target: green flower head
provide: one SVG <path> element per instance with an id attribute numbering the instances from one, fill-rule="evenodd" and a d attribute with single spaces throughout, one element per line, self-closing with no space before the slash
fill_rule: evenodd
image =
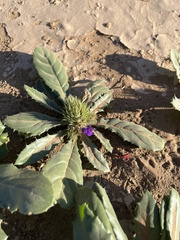
<path id="1" fill-rule="evenodd" d="M 68 137 L 72 137 L 77 136 L 82 134 L 82 128 L 84 128 L 88 125 L 91 125 L 96 119 L 96 114 L 90 111 L 88 107 L 87 108 L 87 104 L 76 97 L 69 95 L 65 100 L 63 112 L 63 120 L 66 125 L 67 125 L 68 129 L 67 128 L 68 136 Z"/>

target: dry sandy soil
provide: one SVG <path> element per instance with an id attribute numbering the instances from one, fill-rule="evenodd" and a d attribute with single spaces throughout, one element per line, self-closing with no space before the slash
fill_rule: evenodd
<path id="1" fill-rule="evenodd" d="M 120 222 L 129 239 L 131 240 L 133 235 L 132 219 L 134 215 L 135 205 L 146 190 L 150 190 L 159 204 L 163 195 L 169 193 L 173 186 L 180 194 L 180 113 L 172 107 L 171 102 L 174 95 L 180 98 L 180 91 L 179 84 L 174 85 L 174 71 L 168 56 L 160 56 L 158 51 L 143 48 L 140 50 L 131 48 L 132 44 L 125 44 L 114 34 L 102 33 L 101 29 L 95 28 L 82 34 L 65 35 L 61 42 L 61 49 L 54 48 L 59 40 L 53 33 L 59 28 L 59 21 L 47 22 L 48 30 L 43 32 L 38 44 L 46 47 L 57 52 L 66 67 L 70 83 L 74 86 L 83 86 L 84 82 L 100 78 L 106 79 L 108 87 L 114 90 L 113 100 L 105 112 L 108 116 L 134 122 L 143 126 L 156 133 L 164 139 L 165 145 L 164 150 L 155 152 L 144 150 L 127 143 L 112 134 L 108 135 L 114 150 L 112 154 L 105 154 L 111 170 L 108 174 L 102 174 L 84 165 L 84 172 L 85 184 L 91 188 L 95 180 L 105 187 Z M 28 40 L 27 35 L 25 39 L 32 42 L 26 53 L 23 43 L 17 47 L 18 40 L 8 28 L 19 18 L 21 23 L 26 22 L 21 13 L 21 8 L 27 1 L 15 1 L 13 11 L 9 4 L 2 3 L 1 8 L 5 7 L 11 23 L 5 20 L 0 23 L 0 116 L 2 121 L 7 115 L 11 115 L 21 111 L 42 110 L 27 95 L 23 88 L 24 84 L 34 86 L 37 74 L 32 63 L 32 54 L 31 49 L 36 46 L 31 35 Z M 3 228 L 8 236 L 8 240 L 42 240 L 57 239 L 72 240 L 72 222 L 74 218 L 74 211 L 65 211 L 56 206 L 46 213 L 36 216 L 24 216 L 18 213 L 12 215 L 5 211 L 0 212 L 3 219 Z M 14 162 L 19 152 L 24 148 L 25 140 L 8 129 L 10 135 L 9 154 L 2 163 L 9 163 Z M 67 8 L 70 1 L 45 1 L 44 5 L 61 6 Z M 111 23 L 105 22 L 104 28 L 111 28 Z M 34 17 L 33 21 L 40 25 L 40 19 Z M 174 47 L 179 48 L 178 42 L 174 41 Z M 126 154 L 130 154 L 128 159 L 122 158 Z M 146 4 L 150 1 L 140 1 Z M 53 32 L 49 33 L 49 27 Z M 42 1 L 34 1 L 38 3 Z"/>

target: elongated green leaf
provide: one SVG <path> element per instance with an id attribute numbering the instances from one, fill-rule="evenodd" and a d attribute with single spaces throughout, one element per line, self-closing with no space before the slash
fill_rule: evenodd
<path id="1" fill-rule="evenodd" d="M 48 210 L 55 203 L 53 190 L 51 182 L 40 172 L 31 171 L 26 169 L 18 169 L 12 164 L 2 164 L 0 167 L 0 208 L 9 208 L 10 211 L 13 212 L 17 210 L 24 214 L 39 214 L 44 212 Z"/>
<path id="2" fill-rule="evenodd" d="M 180 79 L 180 56 L 179 52 L 178 54 L 176 50 L 172 49 L 171 49 L 170 53 L 170 57 L 174 67 L 176 71 L 177 78 Z"/>
<path id="3" fill-rule="evenodd" d="M 78 207 L 78 211 L 79 213 L 78 217 L 74 220 L 73 225 L 73 239 L 76 240 L 85 240 L 83 239 L 89 240 L 93 239 L 100 240 L 115 240 L 114 236 L 110 233 L 107 233 L 107 230 L 105 229 L 103 224 L 97 216 L 96 218 L 93 214 L 93 211 L 89 208 L 87 204 L 85 204 L 83 205 Z M 83 213 L 84 217 L 82 222 L 79 216 L 80 214 L 82 215 Z"/>
<path id="4" fill-rule="evenodd" d="M 26 113 L 20 113 L 15 115 L 9 116 L 4 120 L 4 123 L 8 126 L 22 133 L 25 133 L 31 135 L 29 136 L 34 136 L 39 135 L 45 132 L 54 127 L 61 125 L 61 123 L 60 119 L 36 112 L 28 112 Z"/>
<path id="5" fill-rule="evenodd" d="M 60 99 L 64 100 L 66 96 L 67 92 L 69 88 L 68 80 L 65 68 L 61 62 L 57 57 L 57 56 L 45 48 L 37 47 L 34 52 L 33 57 L 34 63 L 37 70 L 40 76 L 45 82 L 48 87 L 52 89 L 53 93 L 54 91 Z"/>
<path id="6" fill-rule="evenodd" d="M 83 151 L 85 155 L 91 164 L 97 169 L 104 172 L 110 172 L 108 164 L 101 153 L 96 147 L 93 143 L 90 138 L 89 138 L 84 135 L 82 137 L 82 141 Z"/>
<path id="7" fill-rule="evenodd" d="M 166 235 L 167 237 L 166 230 L 166 215 L 169 203 L 169 198 L 168 196 L 164 196 L 162 200 L 160 211 L 160 216 L 161 232 L 161 236 L 160 240 L 166 240 Z"/>
<path id="8" fill-rule="evenodd" d="M 112 93 L 109 89 L 109 88 L 105 86 L 105 81 L 103 80 L 97 80 L 87 85 L 87 87 L 86 92 L 84 97 L 86 100 L 87 105 L 90 109 L 92 111 L 96 112 L 103 111 L 104 108 L 108 105 L 112 98 Z"/>
<path id="9" fill-rule="evenodd" d="M 88 91 L 92 94 L 90 95 L 96 95 L 94 94 L 98 93 L 102 88 L 103 90 L 106 94 L 109 90 L 110 91 L 108 87 L 106 85 L 105 87 L 106 81 L 102 79 L 97 79 L 97 80 L 90 82 L 87 86 Z"/>
<path id="10" fill-rule="evenodd" d="M 9 138 L 7 133 L 3 133 L 3 132 L 5 128 L 3 124 L 2 123 L 1 121 L 0 123 L 0 160 L 4 158 L 6 155 L 8 151 L 7 146 L 8 141 L 9 143 Z"/>
<path id="11" fill-rule="evenodd" d="M 172 104 L 176 110 L 180 111 L 180 99 L 175 96 L 174 97 L 171 103 L 172 103 Z"/>
<path id="12" fill-rule="evenodd" d="M 147 129 L 146 128 L 131 122 L 122 121 L 118 119 L 112 119 L 106 120 L 102 118 L 97 122 L 96 127 L 101 127 L 109 130 L 115 133 L 124 139 L 124 140 L 136 145 L 141 148 L 143 148 L 149 150 L 157 151 L 158 150 L 162 150 L 164 146 L 164 140 L 160 137 L 154 133 L 151 132 Z"/>
<path id="13" fill-rule="evenodd" d="M 48 109 L 55 111 L 59 113 L 61 113 L 61 109 L 60 106 L 57 105 L 56 102 L 55 102 L 47 97 L 45 94 L 40 92 L 33 88 L 26 85 L 24 87 L 26 91 L 27 91 L 29 96 L 33 98 L 34 100 Z"/>
<path id="14" fill-rule="evenodd" d="M 0 226 L 0 239 L 2 240 L 6 240 L 8 237 L 2 229 Z M 2 221 L 3 220 L 0 220 L 0 225 Z"/>
<path id="15" fill-rule="evenodd" d="M 62 103 L 63 103 L 57 96 L 45 83 L 41 78 L 38 78 L 35 85 L 35 89 L 40 92 L 44 94 L 50 99 L 56 102 L 57 104 L 57 105 L 62 107 Z"/>
<path id="16" fill-rule="evenodd" d="M 103 110 L 110 102 L 112 97 L 110 93 L 102 93 L 96 101 L 91 104 L 90 105 L 90 110 L 96 113 L 102 111 L 103 111 Z"/>
<path id="17" fill-rule="evenodd" d="M 146 191 L 142 198 L 142 199 L 137 205 L 136 216 L 134 221 L 135 223 L 135 231 L 136 235 L 135 240 L 145 240 L 160 239 L 160 231 L 161 233 L 160 225 L 159 210 L 155 200 L 151 194 L 147 191 Z"/>
<path id="18" fill-rule="evenodd" d="M 104 209 L 105 210 L 114 233 L 116 237 L 116 240 L 128 240 L 126 235 L 122 229 L 117 218 L 113 208 L 109 199 L 107 195 L 105 190 L 97 183 L 95 183 L 95 187 L 96 187 L 95 191 L 100 199 L 103 205 Z"/>
<path id="19" fill-rule="evenodd" d="M 52 183 L 56 199 L 62 208 L 68 208 L 72 205 L 75 191 L 79 186 L 83 184 L 83 179 L 81 161 L 80 156 L 78 150 L 77 143 L 71 140 L 66 144 L 64 145 L 60 151 L 52 157 L 43 169 L 44 173 Z"/>
<path id="20" fill-rule="evenodd" d="M 60 143 L 61 140 L 58 133 L 53 135 L 48 135 L 39 139 L 36 140 L 30 144 L 25 147 L 21 152 L 16 160 L 15 165 L 28 165 L 36 162 L 41 159 L 53 150 L 55 146 Z"/>
<path id="21" fill-rule="evenodd" d="M 161 239 L 164 240 L 179 240 L 180 234 L 180 197 L 178 193 L 174 188 L 173 190 L 172 188 L 171 193 L 169 198 L 165 196 L 163 199 L 161 207 L 160 216 L 161 214 L 161 225 L 163 233 Z"/>
<path id="22" fill-rule="evenodd" d="M 100 240 L 104 239 L 109 240 L 114 240 L 116 239 L 114 235 L 113 230 L 110 223 L 107 215 L 103 207 L 103 205 L 99 198 L 98 198 L 97 194 L 90 189 L 84 187 L 79 189 L 78 189 L 75 196 L 75 202 L 78 209 L 78 215 L 76 219 L 73 223 L 73 226 L 74 240 L 95 239 Z"/>
<path id="23" fill-rule="evenodd" d="M 2 134 L 5 128 L 5 127 L 0 120 L 0 136 Z"/>
<path id="24" fill-rule="evenodd" d="M 110 143 L 109 140 L 104 137 L 103 134 L 98 131 L 99 130 L 94 130 L 94 134 L 99 140 L 104 147 L 110 152 L 112 152 L 113 148 Z"/>

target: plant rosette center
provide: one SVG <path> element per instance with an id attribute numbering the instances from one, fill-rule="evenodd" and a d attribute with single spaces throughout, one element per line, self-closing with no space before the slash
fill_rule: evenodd
<path id="1" fill-rule="evenodd" d="M 69 138 L 79 136 L 83 133 L 88 136 L 92 136 L 93 134 L 93 129 L 90 125 L 94 123 L 96 119 L 96 115 L 95 113 L 90 111 L 86 103 L 82 101 L 76 97 L 69 95 L 65 100 L 64 107 L 62 112 L 63 114 L 63 121 L 67 127 L 67 134 Z"/>

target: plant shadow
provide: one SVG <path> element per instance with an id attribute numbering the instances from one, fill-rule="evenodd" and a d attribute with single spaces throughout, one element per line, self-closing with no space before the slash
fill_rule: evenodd
<path id="1" fill-rule="evenodd" d="M 21 111 L 25 111 L 32 103 L 30 99 L 27 99 L 27 94 L 24 88 L 24 83 L 30 86 L 34 86 L 36 79 L 38 76 L 37 72 L 33 64 L 32 55 L 21 52 L 6 51 L 4 52 L 0 52 L 0 105 L 1 107 L 0 112 L 0 116 L 1 120 L 7 115 L 11 115 Z"/>
<path id="2" fill-rule="evenodd" d="M 6 51 L 4 52 L 0 52 L 0 80 L 9 85 L 18 89 L 22 91 L 24 84 L 26 84 L 33 81 L 31 80 L 35 78 L 38 76 L 34 66 L 33 63 L 32 55 L 26 53 L 15 51 L 16 52 L 10 51 Z"/>
<path id="3" fill-rule="evenodd" d="M 109 68 L 113 69 L 118 72 L 121 76 L 122 80 L 121 84 L 116 84 L 112 87 L 114 91 L 115 95 L 114 101 L 112 102 L 111 107 L 107 109 L 112 114 L 116 113 L 127 118 L 127 115 L 133 112 L 138 115 L 140 122 L 151 128 L 155 128 L 163 131 L 171 133 L 176 135 L 180 133 L 179 116 L 179 112 L 175 110 L 171 103 L 172 99 L 174 95 L 180 98 L 180 91 L 179 84 L 174 87 L 173 81 L 175 75 L 175 71 L 172 71 L 163 67 L 159 67 L 156 63 L 150 60 L 140 57 L 121 54 L 106 55 L 106 63 Z M 171 122 L 171 126 L 168 126 L 167 122 Z M 126 76 L 125 80 L 123 80 L 123 76 Z M 123 81 L 125 81 L 125 85 L 123 85 Z M 137 117 L 133 117 L 136 119 Z M 126 77 L 129 76 L 130 78 Z"/>
<path id="4" fill-rule="evenodd" d="M 75 217 L 75 212 L 72 208 L 72 210 L 63 209 L 57 204 L 49 209 L 47 212 L 41 214 L 28 216 L 20 213 L 18 211 L 13 213 L 6 211 L 2 213 L 4 221 L 7 223 L 2 225 L 3 229 L 8 236 L 8 240 L 19 239 L 28 239 L 26 240 L 35 239 L 41 239 L 45 240 L 54 239 L 64 239 L 69 240 L 73 239 L 73 233 L 72 222 Z"/>
<path id="5" fill-rule="evenodd" d="M 107 55 L 105 59 L 106 59 L 106 64 L 111 68 L 124 75 L 127 75 L 135 79 L 139 80 L 143 82 L 148 82 L 156 84 L 161 84 L 157 82 L 152 82 L 154 81 L 149 79 L 152 77 L 158 75 L 166 76 L 166 78 L 173 78 L 176 76 L 175 71 L 172 71 L 163 67 L 158 66 L 156 62 L 146 59 L 142 57 L 139 57 L 126 54 L 114 54 L 110 55 Z M 164 82 L 165 84 L 165 80 L 164 78 Z"/>

